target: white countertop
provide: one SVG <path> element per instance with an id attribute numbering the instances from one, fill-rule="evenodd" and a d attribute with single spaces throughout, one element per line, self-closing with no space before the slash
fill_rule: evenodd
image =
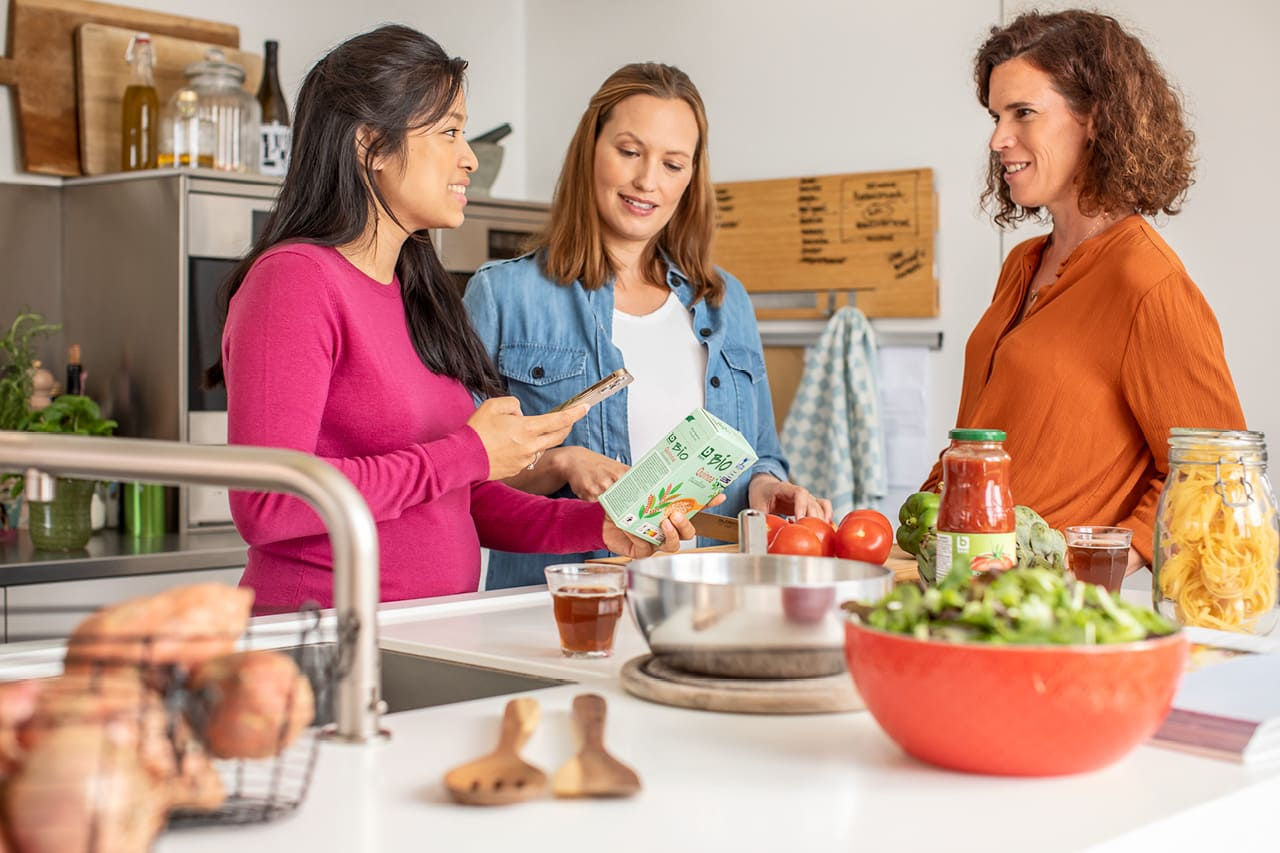
<path id="1" fill-rule="evenodd" d="M 940 770 L 905 756 L 865 712 L 826 715 L 758 716 L 686 710 L 649 703 L 622 693 L 616 675 L 624 661 L 647 650 L 630 618 L 621 623 L 615 658 L 578 662 L 560 657 L 547 593 L 517 591 L 466 596 L 388 608 L 384 613 L 383 647 L 580 683 L 533 692 L 542 707 L 542 721 L 523 754 L 551 775 L 575 750 L 569 711 L 573 696 L 588 689 L 607 696 L 606 746 L 638 771 L 645 788 L 635 799 L 614 801 L 542 800 L 509 807 L 465 807 L 451 803 L 440 782 L 446 769 L 492 750 L 507 695 L 387 716 L 391 739 L 368 747 L 322 744 L 311 791 L 297 814 L 271 824 L 168 832 L 155 845 L 159 853 L 210 851 L 421 851 L 434 849 L 552 851 L 580 850 L 621 851 L 948 851 L 1185 850 L 1264 850 L 1276 847 L 1275 803 L 1280 801 L 1280 766 L 1251 768 L 1145 746 L 1103 771 L 1060 779 L 1020 779 L 967 775 Z"/>

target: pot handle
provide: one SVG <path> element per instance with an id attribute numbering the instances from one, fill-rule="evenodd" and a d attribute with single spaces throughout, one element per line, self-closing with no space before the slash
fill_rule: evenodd
<path id="1" fill-rule="evenodd" d="M 762 555 L 767 553 L 767 536 L 768 530 L 765 515 L 757 510 L 748 508 L 743 510 L 738 514 L 739 536 L 739 552 L 745 554 L 757 554 Z"/>

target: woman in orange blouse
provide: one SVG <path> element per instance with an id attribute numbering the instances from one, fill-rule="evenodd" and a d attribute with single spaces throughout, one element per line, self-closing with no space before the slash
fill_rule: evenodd
<path id="1" fill-rule="evenodd" d="M 982 196 L 1003 228 L 1028 218 L 1051 219 L 1052 233 L 1016 245 L 1004 263 L 992 302 L 968 339 L 957 427 L 1005 429 L 1013 462 L 1011 490 L 1016 501 L 1038 510 L 1052 526 L 1111 523 L 1134 530 L 1129 572 L 1151 562 L 1156 504 L 1166 475 L 1168 430 L 1175 426 L 1244 429 L 1244 416 L 1226 363 L 1220 331 L 1212 311 L 1180 261 L 1143 216 L 1178 213 L 1191 180 L 1193 133 L 1185 126 L 1180 99 L 1143 45 L 1107 16 L 1080 11 L 1026 15 L 993 32 L 976 57 L 975 72 L 979 99 L 995 121 L 987 186 Z M 938 488 L 941 466 L 936 466 L 923 488 Z"/>

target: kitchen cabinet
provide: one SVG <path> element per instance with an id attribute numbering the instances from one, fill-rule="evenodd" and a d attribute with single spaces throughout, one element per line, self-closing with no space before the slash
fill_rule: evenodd
<path id="1" fill-rule="evenodd" d="M 88 614 L 102 606 L 131 598 L 155 593 L 175 586 L 210 582 L 237 585 L 244 567 L 234 567 L 181 572 L 175 572 L 8 587 L 4 589 L 4 642 L 17 642 L 53 638 L 65 638 Z"/>

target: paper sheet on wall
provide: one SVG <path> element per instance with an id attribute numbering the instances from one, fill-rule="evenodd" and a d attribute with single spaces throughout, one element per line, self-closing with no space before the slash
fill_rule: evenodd
<path id="1" fill-rule="evenodd" d="M 883 503 L 885 513 L 892 515 L 908 495 L 916 491 L 928 474 L 939 450 L 930 446 L 928 436 L 929 412 L 929 350 L 923 347 L 881 346 L 877 354 L 882 423 L 886 439 L 888 493 Z"/>

